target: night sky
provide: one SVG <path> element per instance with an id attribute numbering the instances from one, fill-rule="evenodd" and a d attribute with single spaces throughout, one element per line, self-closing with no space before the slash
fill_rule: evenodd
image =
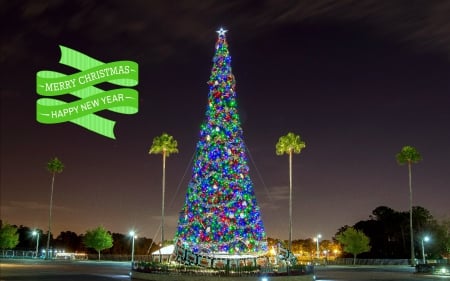
<path id="1" fill-rule="evenodd" d="M 148 154 L 153 138 L 167 132 L 177 140 L 180 153 L 172 155 L 167 159 L 166 204 L 166 238 L 173 236 L 192 170 L 192 159 L 207 105 L 208 85 L 218 28 L 225 27 L 237 85 L 238 107 L 248 153 L 250 172 L 268 236 L 288 239 L 288 157 L 275 155 L 275 145 L 279 137 L 293 131 L 306 142 L 306 148 L 293 160 L 293 238 L 308 238 L 320 233 L 329 240 L 340 227 L 368 219 L 375 207 L 387 206 L 399 211 L 409 211 L 408 167 L 397 165 L 395 156 L 405 144 L 416 147 L 423 157 L 423 161 L 413 166 L 414 204 L 428 209 L 436 219 L 450 219 L 450 20 L 450 1 L 265 1 L 0 1 L 1 125 L 1 221 L 47 230 L 51 175 L 46 169 L 46 163 L 56 155 L 65 165 L 64 173 L 56 175 L 53 216 L 53 234 L 68 230 L 81 234 L 100 225 L 113 232 L 125 233 L 134 228 L 139 235 L 159 240 L 161 196 L 162 156 Z M 133 116 L 104 111 L 98 114 L 116 121 L 115 140 L 98 135 L 71 123 L 46 125 L 36 122 L 36 73 L 41 70 L 53 70 L 69 74 L 77 71 L 58 63 L 60 56 L 59 44 L 70 47 L 102 61 L 132 60 L 139 64 L 139 112 Z"/>

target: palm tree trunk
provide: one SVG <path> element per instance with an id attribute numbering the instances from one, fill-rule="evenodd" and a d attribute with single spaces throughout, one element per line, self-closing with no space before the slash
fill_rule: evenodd
<path id="1" fill-rule="evenodd" d="M 292 209 L 292 149 L 289 153 L 289 179 L 290 183 L 289 196 L 289 237 L 288 250 L 292 252 Z"/>
<path id="2" fill-rule="evenodd" d="M 412 185 L 411 166 L 411 161 L 408 161 L 409 181 L 409 190 L 410 194 L 409 198 L 410 212 L 410 237 L 411 243 L 410 241 L 411 253 L 411 265 L 414 266 L 415 266 L 415 259 L 414 244 L 413 225 L 413 200 Z"/>
<path id="3" fill-rule="evenodd" d="M 50 256 L 49 254 L 50 240 L 51 233 L 52 217 L 52 210 L 53 198 L 54 184 L 55 176 L 55 172 L 53 172 L 51 187 L 51 191 L 49 209 L 49 214 L 48 233 L 47 237 L 46 252 L 45 257 L 47 260 Z"/>
<path id="4" fill-rule="evenodd" d="M 163 246 L 165 237 L 164 236 L 164 219 L 165 201 L 165 162 L 166 154 L 164 150 L 163 152 L 163 167 L 162 186 L 162 209 L 161 228 L 161 246 Z M 161 256 L 160 259 L 161 261 Z"/>

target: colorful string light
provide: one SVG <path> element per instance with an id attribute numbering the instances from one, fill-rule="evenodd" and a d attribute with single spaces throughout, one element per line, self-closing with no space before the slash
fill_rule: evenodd
<path id="1" fill-rule="evenodd" d="M 210 78 L 208 82 L 209 88 L 208 104 L 206 112 L 206 118 L 200 129 L 200 138 L 197 144 L 192 178 L 189 184 L 184 205 L 180 214 L 178 226 L 175 239 L 195 253 L 226 253 L 230 254 L 249 253 L 262 253 L 267 251 L 267 244 L 265 231 L 249 174 L 242 130 L 237 109 L 235 86 L 235 80 L 231 67 L 231 60 L 225 34 L 226 30 L 220 29 L 218 33 Z"/>

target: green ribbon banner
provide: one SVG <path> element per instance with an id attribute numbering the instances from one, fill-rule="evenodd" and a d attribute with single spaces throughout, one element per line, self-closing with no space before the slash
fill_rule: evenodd
<path id="1" fill-rule="evenodd" d="M 70 103 L 51 98 L 41 98 L 37 100 L 36 113 L 37 121 L 44 124 L 51 124 L 67 122 L 71 122 L 104 136 L 115 139 L 114 132 L 115 122 L 94 114 L 99 111 L 108 110 L 123 114 L 134 114 L 138 112 L 138 91 L 128 88 L 122 88 L 105 91 L 93 85 L 106 82 L 116 85 L 127 87 L 137 86 L 138 82 L 138 64 L 132 61 L 119 61 L 108 63 L 101 62 L 75 50 L 60 45 L 61 53 L 60 63 L 80 70 L 80 72 L 69 75 L 47 70 L 39 71 L 36 76 L 36 90 L 38 94 L 51 97 L 68 94 L 75 96 L 79 99 Z"/>

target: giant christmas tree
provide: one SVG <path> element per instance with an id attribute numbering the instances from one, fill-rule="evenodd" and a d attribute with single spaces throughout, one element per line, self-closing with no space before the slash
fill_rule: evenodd
<path id="1" fill-rule="evenodd" d="M 249 174 L 242 130 L 237 109 L 235 86 L 235 79 L 232 73 L 230 57 L 224 29 L 219 29 L 212 69 L 210 78 L 208 82 L 209 87 L 208 104 L 206 112 L 206 119 L 201 126 L 200 134 L 193 166 L 192 178 L 188 186 L 185 202 L 180 215 L 176 238 L 181 245 L 195 253 L 213 254 L 218 253 L 236 254 L 240 253 L 258 254 L 267 251 L 266 235 Z"/>

